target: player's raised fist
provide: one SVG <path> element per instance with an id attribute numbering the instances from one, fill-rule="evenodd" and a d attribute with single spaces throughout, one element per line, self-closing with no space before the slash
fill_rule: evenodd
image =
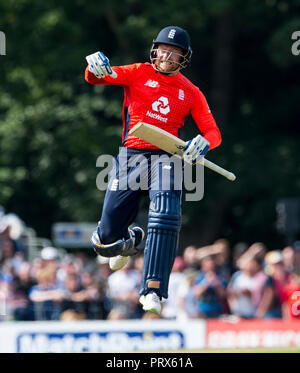
<path id="1" fill-rule="evenodd" d="M 94 74 L 97 78 L 103 78 L 108 75 L 110 75 L 114 78 L 116 78 L 117 74 L 112 70 L 110 65 L 109 60 L 102 52 L 99 51 L 97 52 L 87 56 L 86 57 L 87 62 L 89 67 L 89 71 Z"/>

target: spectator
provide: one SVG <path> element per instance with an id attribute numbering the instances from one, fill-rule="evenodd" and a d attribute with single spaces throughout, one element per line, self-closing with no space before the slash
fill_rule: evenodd
<path id="1" fill-rule="evenodd" d="M 230 258 L 230 247 L 229 243 L 227 239 L 218 239 L 212 244 L 213 248 L 217 250 L 216 257 L 215 255 L 215 260 L 217 267 L 218 274 L 222 276 L 225 280 L 227 282 L 229 281 L 231 276 L 232 270 L 232 266 Z"/>
<path id="2" fill-rule="evenodd" d="M 31 275 L 33 279 L 37 280 L 38 274 L 43 267 L 43 261 L 40 257 L 36 257 L 35 259 L 34 257 L 31 267 Z"/>
<path id="3" fill-rule="evenodd" d="M 18 271 L 19 267 L 24 260 L 23 255 L 20 255 L 16 254 L 16 252 L 14 244 L 12 239 L 5 237 L 0 237 L 0 269 L 4 267 L 6 263 L 10 263 L 8 264 L 13 267 L 13 271 L 16 273 Z"/>
<path id="4" fill-rule="evenodd" d="M 78 301 L 84 302 L 85 308 L 85 312 L 88 319 L 106 319 L 107 315 L 110 310 L 110 305 L 103 290 L 102 283 L 96 282 L 93 270 L 86 267 L 86 270 L 81 273 L 81 283 L 83 288 L 76 296 Z"/>
<path id="5" fill-rule="evenodd" d="M 112 273 L 108 279 L 108 295 L 112 302 L 112 309 L 122 307 L 123 312 L 126 308 L 127 319 L 140 318 L 142 313 L 139 304 L 139 296 L 140 274 L 137 270 L 132 268 L 133 263 L 131 259 L 131 261 L 125 265 L 122 269 Z"/>
<path id="6" fill-rule="evenodd" d="M 263 318 L 281 318 L 282 316 L 283 288 L 288 283 L 289 279 L 289 273 L 285 271 L 282 259 L 282 255 L 280 251 L 271 251 L 266 254 L 265 259 L 266 266 L 265 267 L 265 271 L 268 276 L 264 287 L 262 300 L 258 310 L 256 312 L 256 317 Z"/>
<path id="7" fill-rule="evenodd" d="M 177 313 L 176 318 L 180 321 L 184 321 L 188 319 L 193 319 L 198 317 L 198 301 L 196 296 L 194 292 L 194 285 L 196 280 L 199 276 L 200 272 L 193 268 L 188 268 L 183 272 L 185 277 L 182 282 L 178 288 L 178 294 Z"/>
<path id="8" fill-rule="evenodd" d="M 73 275 L 77 276 L 77 280 L 79 283 L 80 279 L 80 268 L 77 261 L 75 260 L 75 256 L 70 254 L 66 254 L 62 259 L 59 266 L 57 273 L 57 277 L 59 284 L 63 284 L 69 275 Z"/>
<path id="9" fill-rule="evenodd" d="M 183 254 L 183 259 L 185 263 L 186 266 L 192 268 L 199 269 L 199 261 L 197 255 L 197 247 L 193 245 L 192 245 L 185 247 Z"/>
<path id="10" fill-rule="evenodd" d="M 55 263 L 54 266 L 48 266 L 42 269 L 38 273 L 37 280 L 37 284 L 30 289 L 29 294 L 29 299 L 33 302 L 34 310 L 34 316 L 35 320 L 58 320 L 61 312 L 61 305 L 65 295 L 64 291 L 57 285 L 56 273 L 57 269 Z"/>
<path id="11" fill-rule="evenodd" d="M 294 244 L 294 268 L 293 272 L 294 274 L 296 270 L 297 271 L 300 267 L 300 241 L 296 241 Z"/>
<path id="12" fill-rule="evenodd" d="M 232 271 L 231 275 L 235 272 L 239 270 L 239 266 L 238 265 L 240 257 L 247 251 L 248 247 L 248 245 L 244 242 L 239 242 L 233 247 L 232 264 Z"/>
<path id="13" fill-rule="evenodd" d="M 23 299 L 23 304 L 21 304 L 15 309 L 14 316 L 15 320 L 24 321 L 29 321 L 34 320 L 33 305 L 28 296 L 29 292 L 32 287 L 36 285 L 36 281 L 32 278 L 31 273 L 31 267 L 29 262 L 23 262 L 20 267 L 17 275 L 15 279 L 15 286 L 16 292 L 19 296 L 20 299 Z"/>
<path id="14" fill-rule="evenodd" d="M 59 266 L 59 258 L 58 251 L 56 248 L 52 247 L 48 246 L 50 247 L 44 247 L 41 251 L 42 266 L 44 267 L 44 268 L 48 266 L 53 267 L 55 266 L 57 269 Z"/>
<path id="15" fill-rule="evenodd" d="M 263 243 L 259 242 L 255 242 L 243 253 L 237 261 L 237 267 L 240 268 L 244 266 L 244 262 L 246 266 L 248 262 L 253 259 L 257 259 L 264 265 L 263 261 L 266 253 L 266 247 Z"/>
<path id="16" fill-rule="evenodd" d="M 223 301 L 226 295 L 226 282 L 221 276 L 217 274 L 216 264 L 211 255 L 202 259 L 201 264 L 201 274 L 197 279 L 194 286 L 194 292 L 198 299 L 198 307 L 199 317 L 210 318 L 216 318 L 220 316 L 223 312 Z"/>
<path id="17" fill-rule="evenodd" d="M 282 312 L 284 320 L 296 320 L 294 319 L 300 320 L 300 267 L 295 268 L 291 274 L 289 282 L 283 289 L 283 297 Z"/>
<path id="18" fill-rule="evenodd" d="M 295 264 L 295 251 L 293 247 L 291 246 L 287 246 L 283 248 L 282 253 L 282 259 L 285 270 L 290 273 L 293 271 Z"/>
<path id="19" fill-rule="evenodd" d="M 80 278 L 74 273 L 68 273 L 64 282 L 64 299 L 63 299 L 61 308 L 63 313 L 67 310 L 72 310 L 76 312 L 84 312 L 84 307 L 81 302 L 81 298 L 79 302 L 76 297 L 76 294 L 82 290 L 82 287 L 80 282 Z"/>
<path id="20" fill-rule="evenodd" d="M 175 319 L 177 315 L 178 295 L 178 289 L 181 283 L 184 281 L 185 277 L 183 271 L 185 267 L 185 263 L 181 257 L 177 256 L 175 259 L 169 280 L 169 297 L 161 304 L 163 305 L 161 314 L 163 318 L 168 319 Z"/>
<path id="21" fill-rule="evenodd" d="M 1 310 L 0 315 L 1 316 L 4 316 L 5 320 L 13 320 L 14 316 L 15 302 L 15 292 L 13 276 L 9 274 L 4 274 L 2 273 L 0 277 L 0 312 Z M 3 311 L 3 315 L 2 314 Z"/>
<path id="22" fill-rule="evenodd" d="M 96 273 L 96 279 L 104 284 L 107 284 L 107 281 L 108 277 L 114 272 L 110 269 L 109 264 L 109 258 L 108 258 L 98 255 L 97 257 L 98 269 Z"/>
<path id="23" fill-rule="evenodd" d="M 229 304 L 231 312 L 235 315 L 244 318 L 254 318 L 258 310 L 258 313 L 262 312 L 259 308 L 263 297 L 264 287 L 267 280 L 267 275 L 263 272 L 260 260 L 254 257 L 247 256 L 247 261 L 245 257 L 240 262 L 241 266 L 240 270 L 234 273 L 228 285 L 227 290 Z"/>

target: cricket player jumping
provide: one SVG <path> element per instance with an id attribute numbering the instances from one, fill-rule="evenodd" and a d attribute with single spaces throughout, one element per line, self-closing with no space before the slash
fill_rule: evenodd
<path id="1" fill-rule="evenodd" d="M 160 315 L 162 298 L 167 298 L 169 278 L 177 251 L 178 239 L 181 223 L 181 205 L 182 191 L 176 187 L 176 167 L 173 163 L 153 161 L 153 156 L 160 156 L 168 153 L 128 133 L 130 129 L 139 122 L 148 122 L 179 137 L 179 131 L 190 113 L 202 133 L 186 143 L 183 159 L 196 162 L 210 150 L 220 145 L 221 135 L 203 93 L 179 72 L 190 64 L 192 53 L 189 34 L 178 26 L 169 26 L 162 29 L 154 40 L 150 53 L 150 63 L 136 63 L 131 65 L 111 67 L 108 59 L 101 51 L 87 56 L 88 65 L 85 72 L 85 79 L 89 84 L 118 85 L 124 88 L 125 97 L 123 107 L 123 134 L 121 151 L 115 158 L 114 177 L 111 177 L 105 197 L 102 215 L 97 228 L 91 238 L 92 245 L 97 254 L 110 258 L 110 267 L 115 271 L 127 264 L 129 257 L 139 252 L 138 247 L 145 234 L 140 227 L 128 228 L 133 222 L 138 212 L 139 203 L 146 190 L 127 188 L 119 188 L 121 174 L 125 167 L 127 176 L 134 175 L 139 164 L 129 167 L 126 161 L 131 155 L 142 159 L 140 163 L 147 162 L 149 187 L 146 193 L 150 199 L 148 218 L 147 237 L 144 253 L 144 259 L 140 302 L 145 310 Z M 166 184 L 162 170 L 167 168 L 170 181 Z M 124 148 L 127 152 L 122 155 Z"/>

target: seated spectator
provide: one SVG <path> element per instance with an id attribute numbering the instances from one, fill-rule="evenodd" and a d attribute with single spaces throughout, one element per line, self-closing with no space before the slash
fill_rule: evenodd
<path id="1" fill-rule="evenodd" d="M 56 275 L 57 269 L 56 265 L 52 266 L 48 266 L 42 269 L 38 272 L 37 279 L 37 284 L 30 289 L 29 294 L 29 298 L 33 303 L 34 312 L 34 316 L 35 320 L 58 320 L 61 312 L 61 305 L 65 295 L 64 291 L 57 285 L 57 280 Z"/>
<path id="2" fill-rule="evenodd" d="M 193 268 L 188 268 L 183 272 L 184 278 L 178 288 L 178 295 L 177 310 L 176 319 L 180 321 L 184 321 L 188 319 L 193 319 L 198 317 L 198 300 L 194 292 L 194 285 L 196 280 L 199 276 L 200 272 Z"/>
<path id="3" fill-rule="evenodd" d="M 169 282 L 168 298 L 162 303 L 162 310 L 161 314 L 163 318 L 168 319 L 175 319 L 177 315 L 178 293 L 178 289 L 180 285 L 185 279 L 185 275 L 182 273 L 185 268 L 185 263 L 181 257 L 177 256 L 175 259 L 172 270 L 170 275 Z"/>
<path id="4" fill-rule="evenodd" d="M 300 266 L 296 269 L 291 273 L 289 283 L 283 288 L 283 295 L 282 312 L 284 320 L 300 320 Z"/>
<path id="5" fill-rule="evenodd" d="M 194 292 L 198 299 L 198 309 L 199 317 L 208 318 L 216 318 L 220 316 L 223 312 L 223 301 L 226 296 L 226 282 L 221 276 L 217 274 L 217 268 L 216 264 L 214 260 L 211 256 L 209 256 L 202 259 L 201 264 L 201 274 L 197 279 L 194 286 Z"/>

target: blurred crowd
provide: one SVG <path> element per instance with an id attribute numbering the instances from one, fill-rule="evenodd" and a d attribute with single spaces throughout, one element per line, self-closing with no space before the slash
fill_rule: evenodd
<path id="1" fill-rule="evenodd" d="M 3 224 L 0 219 L 0 310 L 5 320 L 27 321 L 40 320 L 117 320 L 157 318 L 179 320 L 202 318 L 210 318 L 261 319 L 278 318 L 286 320 L 300 319 L 300 245 L 288 246 L 278 250 L 269 250 L 263 243 L 257 242 L 250 245 L 239 243 L 231 247 L 227 239 L 220 239 L 208 246 L 203 247 L 189 246 L 185 248 L 182 255 L 176 257 L 170 278 L 168 299 L 164 299 L 161 316 L 145 313 L 138 301 L 143 262 L 143 255 L 133 256 L 127 266 L 113 273 L 109 267 L 107 258 L 93 256 L 90 251 L 82 251 L 74 250 L 71 254 L 54 247 L 44 247 L 40 252 L 40 256 L 29 262 L 22 242 L 11 237 L 9 224 Z"/>

